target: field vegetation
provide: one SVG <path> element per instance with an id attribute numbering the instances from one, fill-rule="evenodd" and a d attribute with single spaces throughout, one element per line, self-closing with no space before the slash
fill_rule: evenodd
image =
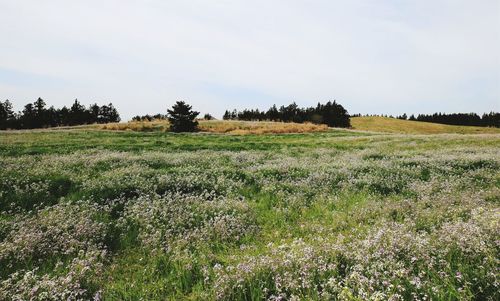
<path id="1" fill-rule="evenodd" d="M 198 130 L 202 132 L 235 134 L 239 135 L 243 134 L 265 134 L 274 133 L 278 134 L 289 133 L 296 133 L 319 132 L 325 131 L 329 128 L 323 124 L 301 123 L 267 122 L 247 121 L 229 121 L 207 120 L 200 120 L 198 126 Z M 151 121 L 132 121 L 125 123 L 111 123 L 94 126 L 95 127 L 106 130 L 137 131 L 141 132 L 148 131 L 158 131 L 165 132 L 170 131 L 170 126 L 168 120 L 153 120 Z"/>
<path id="2" fill-rule="evenodd" d="M 250 126 L 249 135 L 226 135 L 206 133 L 178 134 L 166 132 L 159 123 L 146 131 L 134 122 L 116 132 L 89 127 L 57 130 L 0 132 L 0 300 L 499 300 L 500 200 L 500 135 L 496 133 L 420 135 L 382 134 L 345 130 L 266 135 L 254 135 Z M 208 121 L 199 125 L 224 129 L 228 123 Z M 237 129 L 219 131 L 236 133 Z"/>

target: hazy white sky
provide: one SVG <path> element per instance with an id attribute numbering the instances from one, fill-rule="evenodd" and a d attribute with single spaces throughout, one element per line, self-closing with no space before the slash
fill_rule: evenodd
<path id="1" fill-rule="evenodd" d="M 128 0 L 0 0 L 0 98 L 11 100 L 17 109 L 41 96 L 49 105 L 62 106 L 78 98 L 83 104 L 113 102 L 125 120 L 139 114 L 164 112 L 177 100 L 185 100 L 202 113 L 208 112 L 220 117 L 225 109 L 251 107 L 266 108 L 275 103 L 279 105 L 295 101 L 303 107 L 335 98 L 352 113 L 407 113 L 500 111 L 500 0 L 356 0 L 294 1 L 254 0 L 250 1 Z"/>

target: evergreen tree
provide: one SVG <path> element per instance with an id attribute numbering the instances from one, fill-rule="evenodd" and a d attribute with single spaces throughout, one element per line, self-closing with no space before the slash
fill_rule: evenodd
<path id="1" fill-rule="evenodd" d="M 273 106 L 268 110 L 266 114 L 266 118 L 271 121 L 278 121 L 280 120 L 279 116 L 279 112 L 275 104 L 273 104 Z"/>
<path id="2" fill-rule="evenodd" d="M 331 127 L 350 127 L 350 118 L 346 110 L 339 103 L 338 105 L 335 100 L 333 103 L 329 102 L 325 105 L 323 115 L 324 123 Z"/>
<path id="3" fill-rule="evenodd" d="M 108 118 L 110 121 L 111 122 L 120 122 L 121 120 L 121 119 L 117 110 L 113 105 L 112 103 L 109 103 L 108 108 L 109 106 L 109 113 Z"/>
<path id="4" fill-rule="evenodd" d="M 88 108 L 90 120 L 89 118 L 89 123 L 102 123 L 102 120 L 100 114 L 100 107 L 96 103 L 92 105 Z"/>
<path id="5" fill-rule="evenodd" d="M 66 125 L 64 126 L 70 125 L 72 124 L 71 119 L 70 111 L 66 106 L 62 106 L 64 107 L 57 111 L 59 112 L 58 113 L 60 122 L 59 124 L 62 125 Z"/>
<path id="6" fill-rule="evenodd" d="M 118 122 L 121 120 L 119 115 L 116 109 L 111 102 L 107 105 L 108 106 L 104 105 L 100 108 L 100 115 L 101 123 Z"/>
<path id="7" fill-rule="evenodd" d="M 167 110 L 168 114 L 168 119 L 170 123 L 170 127 L 171 131 L 176 132 L 192 132 L 196 130 L 198 123 L 195 119 L 198 116 L 199 112 L 193 111 L 191 106 L 187 104 L 183 101 L 177 101 L 172 107 L 172 109 Z"/>
<path id="8" fill-rule="evenodd" d="M 22 112 L 21 122 L 20 127 L 22 128 L 29 129 L 34 128 L 36 121 L 36 115 L 34 107 L 32 103 L 27 103 L 29 104 L 26 104 Z"/>
<path id="9" fill-rule="evenodd" d="M 0 129 L 6 129 L 12 127 L 15 120 L 15 117 L 12 104 L 8 99 L 3 102 L 0 101 Z"/>
<path id="10" fill-rule="evenodd" d="M 78 100 L 76 98 L 75 100 L 69 111 L 70 119 L 70 125 L 74 125 L 85 124 L 86 119 L 87 112 L 84 106 L 80 104 Z"/>
<path id="11" fill-rule="evenodd" d="M 34 118 L 32 127 L 35 128 L 41 128 L 48 125 L 49 122 L 47 118 L 46 110 L 45 108 L 46 104 L 42 98 L 38 98 L 33 104 L 34 114 Z"/>

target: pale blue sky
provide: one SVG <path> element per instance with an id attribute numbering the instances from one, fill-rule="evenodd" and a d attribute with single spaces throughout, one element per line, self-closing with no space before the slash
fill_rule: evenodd
<path id="1" fill-rule="evenodd" d="M 137 114 L 165 112 L 176 100 L 186 100 L 202 113 L 209 112 L 220 117 L 225 109 L 252 107 L 266 108 L 275 103 L 279 105 L 295 101 L 303 107 L 335 98 L 352 113 L 386 113 L 477 112 L 500 111 L 500 0 L 422 0 L 276 1 L 270 0 L 238 1 L 99 0 L 0 0 L 0 99 L 10 99 L 19 111 L 25 103 L 40 96 L 56 107 L 71 103 L 77 97 L 83 104 L 112 102 L 117 106 L 123 118 L 128 119 Z"/>

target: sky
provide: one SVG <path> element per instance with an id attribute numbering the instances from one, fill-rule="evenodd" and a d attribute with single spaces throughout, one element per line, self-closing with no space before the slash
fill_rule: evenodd
<path id="1" fill-rule="evenodd" d="M 163 113 L 177 100 L 185 100 L 198 111 L 220 117 L 226 109 L 267 108 L 273 104 L 286 105 L 294 101 L 300 106 L 312 106 L 319 102 L 337 100 L 352 114 L 386 114 L 450 112 L 478 112 L 500 111 L 500 0 L 344 0 L 277 1 L 273 0 L 178 0 L 0 0 L 0 99 L 9 99 L 17 110 L 41 97 L 50 105 L 57 107 L 71 104 L 75 98 L 85 105 L 96 102 L 100 104 L 113 102 L 125 121 L 136 115 Z"/>

